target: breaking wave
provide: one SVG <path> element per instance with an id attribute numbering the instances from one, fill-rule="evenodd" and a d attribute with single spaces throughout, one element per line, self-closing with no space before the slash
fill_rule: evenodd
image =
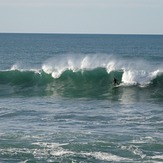
<path id="1" fill-rule="evenodd" d="M 126 62 L 118 62 L 114 60 L 109 58 L 108 60 L 104 59 L 97 60 L 95 65 L 95 58 L 88 57 L 84 57 L 81 59 L 67 59 L 63 61 L 57 60 L 52 59 L 44 63 L 41 69 L 33 70 L 27 69 L 21 69 L 14 65 L 11 69 L 7 70 L 0 70 L 0 82 L 1 96 L 6 95 L 54 95 L 59 95 L 79 97 L 110 96 L 108 95 L 112 96 L 113 91 L 115 87 L 113 83 L 113 79 L 116 78 L 118 81 L 119 85 L 117 86 L 119 90 L 129 89 L 146 90 L 151 90 L 151 93 L 155 92 L 162 97 L 162 95 L 159 90 L 163 88 L 163 73 L 161 69 L 157 68 L 149 68 L 149 66 L 139 66 L 143 63 L 136 64 L 136 66 L 132 63 L 127 65 Z"/>

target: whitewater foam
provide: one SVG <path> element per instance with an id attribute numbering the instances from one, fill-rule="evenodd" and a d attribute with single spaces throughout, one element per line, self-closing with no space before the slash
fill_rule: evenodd
<path id="1" fill-rule="evenodd" d="M 163 155 L 156 155 L 151 157 L 153 158 L 151 159 L 159 159 L 163 161 Z"/>
<path id="2" fill-rule="evenodd" d="M 122 161 L 132 161 L 130 159 L 121 157 L 116 155 L 110 154 L 112 153 L 100 152 L 91 152 L 89 153 L 83 153 L 83 155 L 90 156 L 102 161 L 117 161 L 115 162 L 119 161 L 117 162 Z"/>
<path id="3" fill-rule="evenodd" d="M 145 87 L 149 85 L 152 81 L 154 79 L 160 74 L 160 70 L 155 70 L 151 72 L 144 70 L 128 70 L 124 69 L 122 77 L 122 83 L 125 85 L 139 85 L 141 87 Z"/>

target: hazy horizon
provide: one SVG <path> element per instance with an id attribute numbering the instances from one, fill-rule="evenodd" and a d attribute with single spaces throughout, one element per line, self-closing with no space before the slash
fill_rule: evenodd
<path id="1" fill-rule="evenodd" d="M 102 1 L 94 0 L 45 0 L 6 0 L 0 0 L 0 33 L 33 33 L 66 34 L 152 34 L 163 35 L 163 24 L 162 20 L 163 14 L 163 0 L 100 0 Z"/>

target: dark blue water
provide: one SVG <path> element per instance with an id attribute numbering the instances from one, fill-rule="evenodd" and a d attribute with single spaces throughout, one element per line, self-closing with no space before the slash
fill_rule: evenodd
<path id="1" fill-rule="evenodd" d="M 81 35 L 47 34 L 0 34 L 0 162 L 63 162 L 79 162 L 83 163 L 88 162 L 154 162 L 163 162 L 163 108 L 163 36 L 159 35 Z M 118 80 L 118 84 L 113 83 L 114 78 Z"/>

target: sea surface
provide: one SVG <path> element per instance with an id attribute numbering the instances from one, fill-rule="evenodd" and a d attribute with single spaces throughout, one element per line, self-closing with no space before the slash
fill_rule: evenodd
<path id="1" fill-rule="evenodd" d="M 122 35 L 56 34 L 0 34 L 0 163 L 113 163 L 163 163 L 163 35 Z M 114 78 L 117 80 L 118 84 L 113 83 Z"/>

